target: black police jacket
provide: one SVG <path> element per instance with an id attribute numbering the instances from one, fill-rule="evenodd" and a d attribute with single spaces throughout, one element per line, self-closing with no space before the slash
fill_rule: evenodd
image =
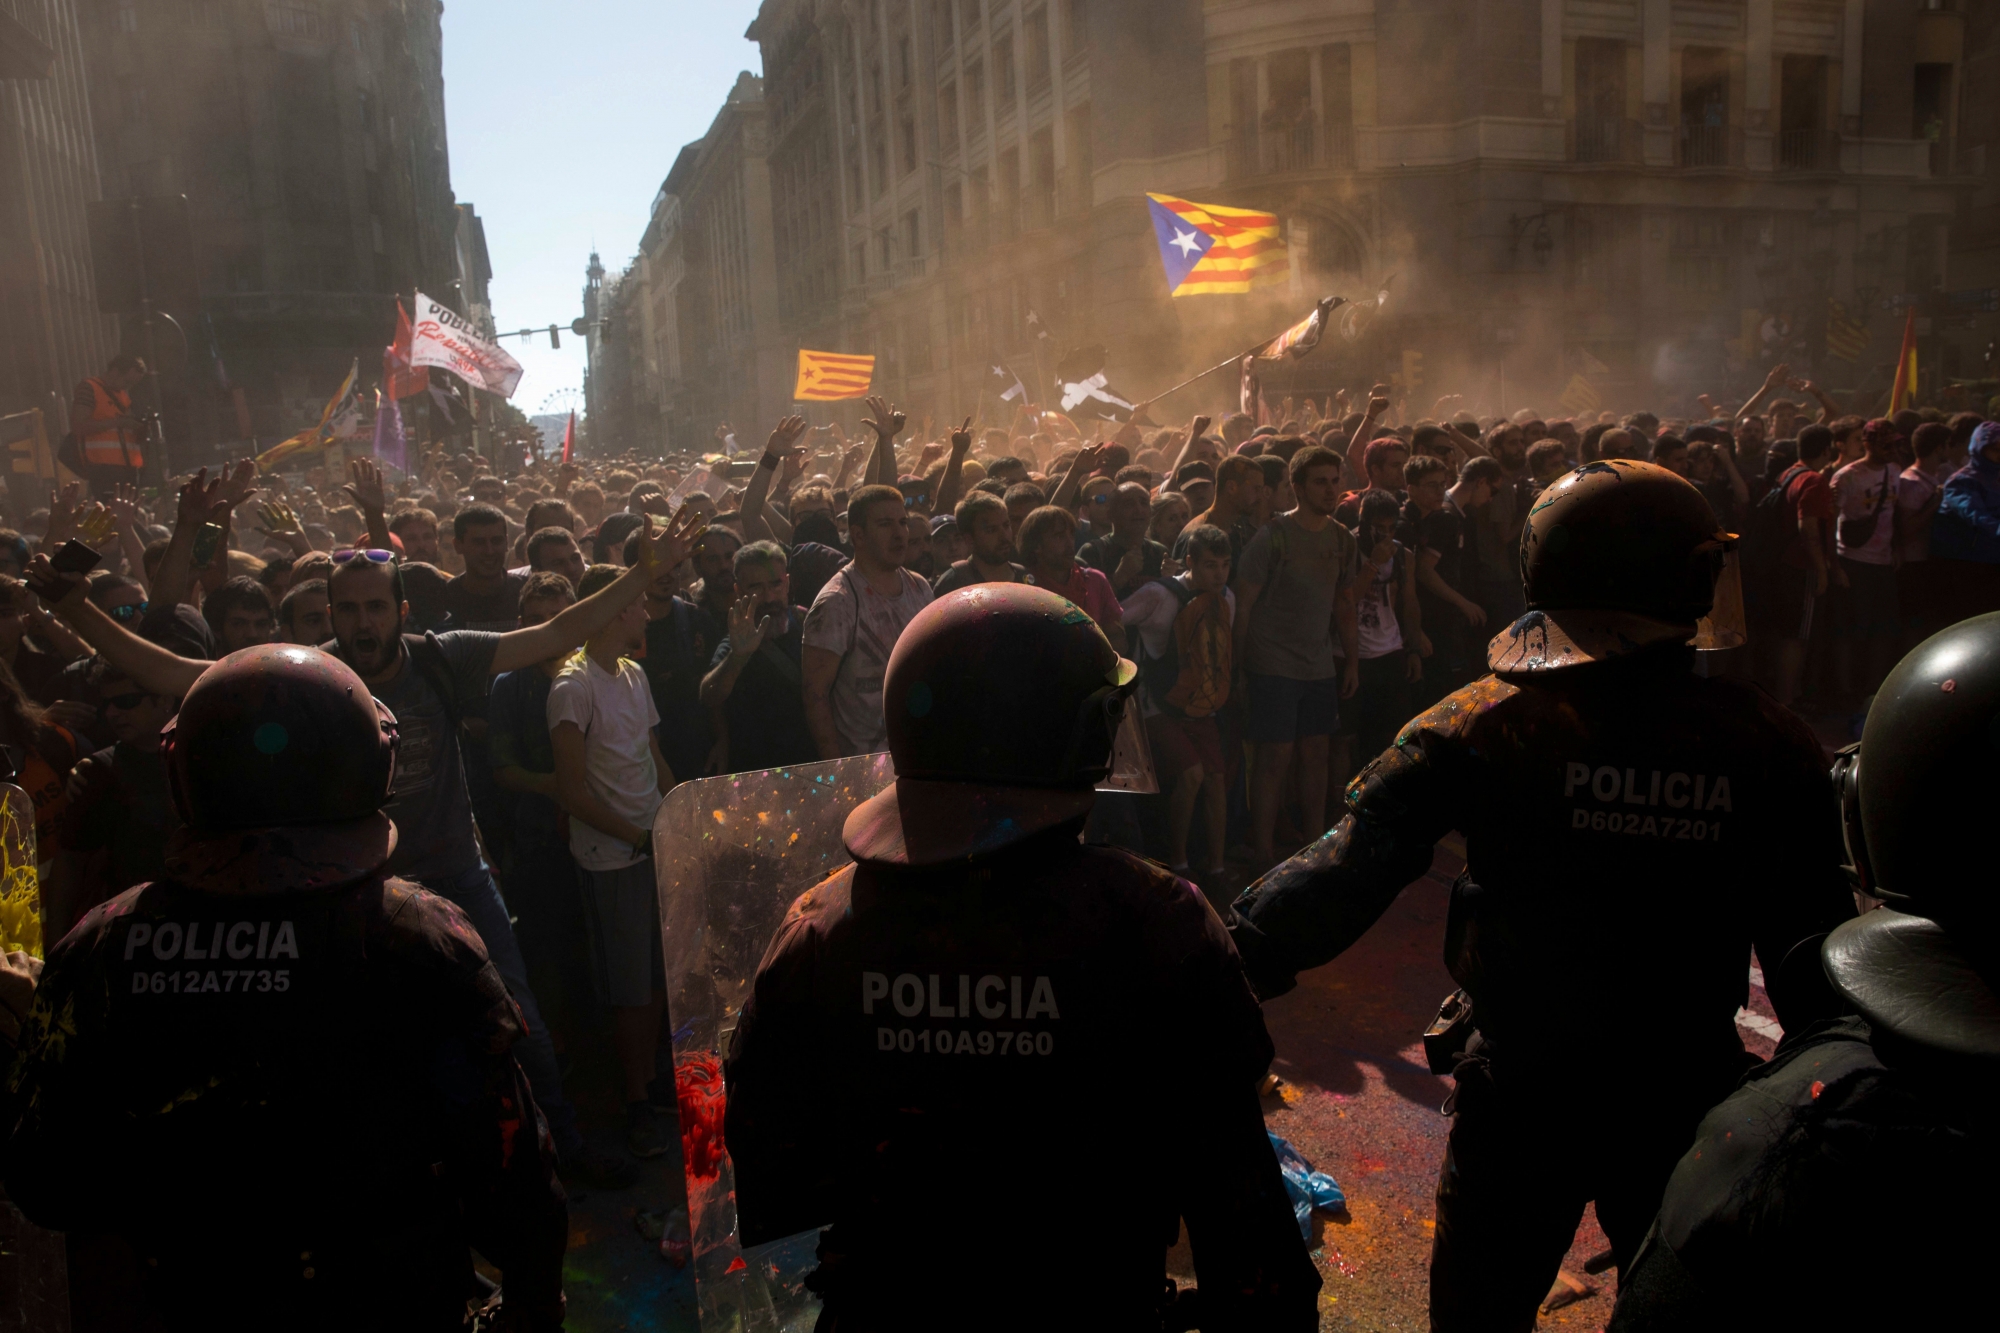
<path id="1" fill-rule="evenodd" d="M 1273 1048 L 1220 921 L 1192 886 L 1123 852 L 1078 846 L 1073 824 L 971 862 L 930 870 L 870 863 L 848 867 L 798 898 L 768 948 L 727 1057 L 726 1141 L 735 1165 L 741 1237 L 749 1245 L 825 1225 L 815 1286 L 843 1329 L 937 1328 L 941 1308 L 953 1327 L 1159 1328 L 1165 1254 L 1184 1218 L 1211 1328 L 1314 1329 L 1318 1281 L 1285 1195 L 1255 1091 Z"/>
<path id="2" fill-rule="evenodd" d="M 1733 1017 L 1746 998 L 1749 951 L 1754 942 L 1774 1004 L 1788 1028 L 1835 1011 L 1811 941 L 1854 913 L 1844 878 L 1838 816 L 1822 750 L 1805 726 L 1754 685 L 1693 675 L 1691 650 L 1668 648 L 1554 672 L 1475 681 L 1416 718 L 1348 787 L 1346 815 L 1330 834 L 1247 889 L 1233 933 L 1251 981 L 1266 997 L 1290 989 L 1296 972 L 1331 960 L 1360 937 L 1407 885 L 1429 869 L 1436 841 L 1452 829 L 1465 835 L 1467 873 L 1453 889 L 1444 948 L 1447 967 L 1473 999 L 1475 1021 L 1498 1063 L 1561 1065 L 1582 1081 L 1633 1068 L 1622 1052 L 1640 1042 L 1656 1061 L 1723 1066 L 1742 1057 Z M 1604 1037 L 1577 1050 L 1578 1034 Z"/>
<path id="3" fill-rule="evenodd" d="M 1669 1182 L 1658 1219 L 1627 1274 L 1607 1333 L 1731 1333 L 1793 1328 L 1823 1333 L 1869 1333 L 1892 1328 L 1960 1329 L 1991 1325 L 1990 1264 L 2000 1239 L 1992 1198 L 2000 1180 L 2000 1127 L 1993 1109 L 2000 1069 L 1898 1049 L 1854 1016 L 1790 1035 L 1773 1060 L 1749 1074 L 1735 1092 L 1710 1111 Z"/>
<path id="4" fill-rule="evenodd" d="M 400 880 L 372 878 L 337 890 L 227 897 L 163 881 L 133 888 L 92 910 L 51 953 L 6 1086 L 5 1187 L 32 1220 L 60 1231 L 115 1234 L 132 1247 L 146 1280 L 142 1303 L 169 1328 L 460 1329 L 475 1247 L 503 1270 L 508 1298 L 534 1325 L 559 1323 L 567 1214 L 546 1129 L 510 1049 L 523 1021 L 466 917 L 450 903 Z"/>

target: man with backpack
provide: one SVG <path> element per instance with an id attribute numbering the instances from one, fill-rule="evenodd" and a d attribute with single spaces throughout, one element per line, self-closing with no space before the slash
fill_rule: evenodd
<path id="1" fill-rule="evenodd" d="M 1789 707 L 1798 694 L 1815 605 L 1826 593 L 1829 583 L 1845 578 L 1832 563 L 1833 494 L 1819 468 L 1832 448 L 1833 434 L 1825 427 L 1813 424 L 1802 429 L 1798 439 L 1799 461 L 1783 472 L 1752 513 L 1744 538 L 1743 564 L 1751 574 L 1752 603 L 1758 607 L 1759 633 L 1752 637 L 1769 645 L 1763 676 L 1774 698 Z"/>
<path id="2" fill-rule="evenodd" d="M 1143 715 L 1158 774 L 1169 797 L 1169 862 L 1174 874 L 1194 880 L 1220 911 L 1225 902 L 1226 759 L 1217 714 L 1228 701 L 1232 669 L 1234 594 L 1227 586 L 1232 550 L 1229 534 L 1217 526 L 1201 525 L 1186 536 L 1188 569 L 1179 576 L 1145 582 L 1123 604 L 1124 622 L 1137 641 Z M 1189 871 L 1188 840 L 1197 804 L 1203 809 L 1206 867 L 1198 877 Z"/>

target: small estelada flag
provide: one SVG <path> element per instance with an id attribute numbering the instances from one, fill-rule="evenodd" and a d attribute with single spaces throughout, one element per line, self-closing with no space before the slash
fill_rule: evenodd
<path id="1" fill-rule="evenodd" d="M 1171 196 L 1148 193 L 1149 209 L 1171 295 L 1176 298 L 1190 295 L 1241 293 L 1287 281 L 1291 263 L 1277 216 L 1272 213 L 1196 203 Z"/>
<path id="2" fill-rule="evenodd" d="M 801 349 L 798 355 L 798 372 L 794 401 L 834 401 L 864 397 L 870 390 L 875 359 L 872 355 L 851 355 Z"/>

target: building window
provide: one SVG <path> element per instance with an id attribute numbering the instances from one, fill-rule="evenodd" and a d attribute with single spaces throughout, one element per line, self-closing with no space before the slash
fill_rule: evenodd
<path id="1" fill-rule="evenodd" d="M 1026 12 L 1023 22 L 1026 45 L 1027 77 L 1030 94 L 1043 91 L 1050 85 L 1052 73 L 1052 55 L 1048 12 L 1044 7 Z"/>
<path id="2" fill-rule="evenodd" d="M 954 44 L 954 25 L 951 0 L 933 0 L 933 22 L 938 44 L 941 49 L 949 50 Z"/>
<path id="3" fill-rule="evenodd" d="M 963 0 L 960 7 L 964 26 L 968 33 L 981 22 L 981 0 Z"/>
<path id="4" fill-rule="evenodd" d="M 880 268 L 886 272 L 892 270 L 895 261 L 894 244 L 894 238 L 891 233 L 884 231 L 878 235 L 880 255 Z"/>
<path id="5" fill-rule="evenodd" d="M 1066 18 L 1065 49 L 1066 55 L 1073 55 L 1083 50 L 1089 43 L 1087 0 L 1064 0 L 1064 11 Z"/>
<path id="6" fill-rule="evenodd" d="M 911 86 L 913 79 L 913 49 L 911 36 L 906 33 L 897 38 L 897 82 L 899 89 L 906 89 Z"/>
<path id="7" fill-rule="evenodd" d="M 1731 165 L 1732 155 L 1728 114 L 1730 77 L 1727 52 L 1716 48 L 1686 47 L 1682 54 L 1681 138 L 1681 166 L 1714 167 Z"/>
<path id="8" fill-rule="evenodd" d="M 903 222 L 907 255 L 912 260 L 921 259 L 923 255 L 922 241 L 921 214 L 920 210 L 913 209 L 905 214 Z"/>
<path id="9" fill-rule="evenodd" d="M 852 257 L 853 281 L 857 286 L 866 282 L 866 241 L 855 244 L 852 248 Z"/>
<path id="10" fill-rule="evenodd" d="M 993 44 L 993 64 L 997 103 L 1002 108 L 1011 108 L 1016 101 L 1014 48 L 1011 34 L 996 39 Z"/>
<path id="11" fill-rule="evenodd" d="M 913 116 L 905 114 L 900 121 L 900 135 L 902 151 L 902 170 L 905 175 L 916 171 L 918 163 L 918 138 L 916 122 Z"/>
<path id="12" fill-rule="evenodd" d="M 1821 56 L 1784 55 L 1781 60 L 1778 155 L 1779 167 L 1802 170 L 1827 170 L 1833 166 L 1831 145 L 1822 131 L 1828 112 L 1827 60 Z"/>
<path id="13" fill-rule="evenodd" d="M 265 9 L 268 29 L 276 36 L 321 42 L 326 36 L 325 23 L 317 5 L 303 0 L 266 0 Z"/>
<path id="14" fill-rule="evenodd" d="M 116 18 L 118 30 L 127 33 L 137 33 L 139 29 L 139 19 L 136 0 L 121 0 L 117 7 Z"/>

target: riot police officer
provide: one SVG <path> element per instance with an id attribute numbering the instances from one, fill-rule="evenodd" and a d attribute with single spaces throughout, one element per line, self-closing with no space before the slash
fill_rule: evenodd
<path id="1" fill-rule="evenodd" d="M 1780 1018 L 1790 1028 L 1832 1005 L 1816 961 L 1816 941 L 1854 910 L 1840 868 L 1839 830 L 1821 750 L 1805 727 L 1754 686 L 1696 675 L 1691 636 L 1710 609 L 1726 543 L 1704 498 L 1667 469 L 1623 460 L 1585 465 L 1541 494 L 1522 533 L 1521 566 L 1530 610 L 1489 644 L 1490 675 L 1450 695 L 1417 719 L 1349 786 L 1346 815 L 1332 833 L 1246 890 L 1233 931 L 1251 983 L 1268 998 L 1350 946 L 1431 863 L 1436 840 L 1455 828 L 1465 836 L 1468 868 L 1451 893 L 1444 959 L 1470 1001 L 1469 1037 L 1454 1063 L 1453 1125 L 1440 1177 L 1430 1283 L 1432 1328 L 1527 1330 L 1591 1199 L 1620 1264 L 1630 1261 L 1700 1116 L 1732 1086 L 1747 1062 L 1733 1019 L 1745 997 L 1753 943 Z"/>
<path id="2" fill-rule="evenodd" d="M 50 954 L 8 1083 L 7 1193 L 34 1220 L 124 1259 L 83 1295 L 111 1327 L 457 1330 L 474 1282 L 468 1245 L 505 1271 L 508 1313 L 520 1329 L 559 1326 L 566 1212 L 545 1127 L 510 1050 L 523 1021 L 467 919 L 449 902 L 382 874 L 397 833 L 382 809 L 394 774 L 396 723 L 348 667 L 313 648 L 272 645 L 237 652 L 198 679 L 162 741 L 174 797 L 184 823 L 167 848 L 168 879 L 135 887 L 91 911 Z"/>
<path id="3" fill-rule="evenodd" d="M 1669 1183 L 1657 1223 L 1621 1285 L 1612 1333 L 1809 1328 L 1825 1333 L 1895 1328 L 1969 1328 L 1992 1318 L 1986 1266 L 2000 1242 L 1992 1201 L 2000 1178 L 2000 914 L 1982 830 L 2000 803 L 2000 614 L 1987 614 L 1942 632 L 1915 648 L 1888 677 L 1871 706 L 1858 751 L 1845 752 L 1836 768 L 1850 856 L 1864 891 L 1891 904 L 1840 926 L 1822 947 L 1824 969 L 1853 1012 L 1787 1037 L 1776 1056 L 1708 1115 Z"/>
<path id="4" fill-rule="evenodd" d="M 818 1268 L 807 1283 L 824 1301 L 821 1330 L 1162 1328 L 1165 1253 L 1184 1219 L 1197 1271 L 1201 1328 L 1313 1329 L 1319 1280 L 1289 1209 L 1256 1094 L 1273 1048 L 1221 922 L 1195 887 L 1125 852 L 1078 843 L 1136 675 L 1087 614 L 1045 589 L 993 583 L 938 599 L 906 627 L 886 667 L 884 701 L 896 782 L 850 814 L 842 837 L 855 862 L 798 898 L 767 949 L 727 1059 L 726 1141 L 735 1164 L 741 1241 L 748 1246 L 822 1226 Z"/>

